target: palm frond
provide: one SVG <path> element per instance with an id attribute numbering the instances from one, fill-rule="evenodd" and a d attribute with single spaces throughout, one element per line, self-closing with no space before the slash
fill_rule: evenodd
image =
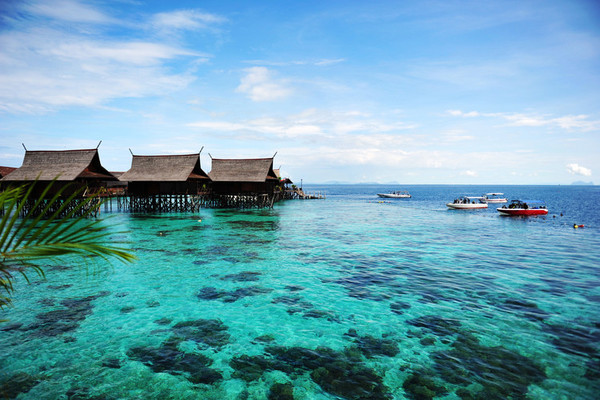
<path id="1" fill-rule="evenodd" d="M 7 295 L 0 295 L 0 309 L 10 305 L 15 274 L 21 274 L 28 282 L 28 271 L 44 276 L 43 270 L 37 263 L 43 260 L 58 259 L 62 257 L 76 256 L 86 260 L 97 258 L 107 261 L 114 259 L 123 262 L 132 262 L 137 258 L 125 248 L 106 244 L 112 233 L 98 220 L 89 218 L 94 211 L 94 198 L 81 198 L 81 191 L 75 191 L 67 197 L 62 196 L 65 191 L 64 186 L 55 191 L 52 196 L 47 196 L 55 182 L 49 183 L 36 198 L 32 198 L 33 188 L 36 182 L 30 186 L 7 189 L 0 193 L 0 209 L 4 211 L 0 219 L 0 287 Z M 26 203 L 30 205 L 27 212 L 23 213 Z"/>

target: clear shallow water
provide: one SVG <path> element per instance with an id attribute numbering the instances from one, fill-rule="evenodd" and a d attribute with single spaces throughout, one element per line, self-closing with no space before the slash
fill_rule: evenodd
<path id="1" fill-rule="evenodd" d="M 64 263 L 47 267 L 47 281 L 19 282 L 12 309 L 0 312 L 0 316 L 11 321 L 0 326 L 0 380 L 6 393 L 24 399 L 261 399 L 273 398 L 320 399 L 348 398 L 535 399 L 595 399 L 600 388 L 600 216 L 596 208 L 600 197 L 599 187 L 527 186 L 489 187 L 467 186 L 414 186 L 402 187 L 364 186 L 305 186 L 306 191 L 326 191 L 327 200 L 289 201 L 265 211 L 202 210 L 198 213 L 147 216 L 116 214 L 107 220 L 115 231 L 114 241 L 129 241 L 139 259 L 134 265 L 99 266 L 88 274 L 75 264 Z M 500 217 L 494 208 L 476 211 L 446 210 L 445 203 L 462 194 L 478 194 L 501 190 L 511 198 L 539 198 L 547 201 L 550 212 L 547 217 L 520 218 Z M 380 201 L 375 193 L 406 188 L 415 196 L 409 200 Z M 573 223 L 586 224 L 585 229 L 572 229 Z"/>

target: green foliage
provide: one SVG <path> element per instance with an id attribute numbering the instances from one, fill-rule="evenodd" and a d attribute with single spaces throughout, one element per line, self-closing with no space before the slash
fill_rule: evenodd
<path id="1" fill-rule="evenodd" d="M 44 273 L 38 263 L 75 255 L 83 258 L 86 262 L 95 256 L 106 260 L 115 259 L 125 262 L 132 262 L 136 257 L 123 248 L 105 244 L 109 232 L 100 224 L 100 220 L 90 218 L 98 207 L 96 198 L 81 199 L 81 192 L 77 191 L 69 196 L 63 197 L 66 187 L 57 190 L 54 195 L 50 196 L 53 183 L 49 183 L 38 197 L 32 195 L 33 185 L 6 189 L 0 193 L 0 253 L 0 309 L 10 305 L 15 277 L 21 274 L 27 281 L 29 272 L 34 272 L 43 277 Z"/>

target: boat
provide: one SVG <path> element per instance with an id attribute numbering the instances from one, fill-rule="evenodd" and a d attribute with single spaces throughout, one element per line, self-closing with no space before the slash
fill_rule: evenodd
<path id="1" fill-rule="evenodd" d="M 503 197 L 503 193 L 486 193 L 483 197 L 485 198 L 487 203 L 505 203 L 508 201 L 506 197 Z"/>
<path id="2" fill-rule="evenodd" d="M 446 203 L 447 207 L 454 209 L 479 209 L 488 208 L 488 205 L 485 200 L 485 197 L 479 196 L 461 196 L 453 201 L 452 203 Z"/>
<path id="3" fill-rule="evenodd" d="M 412 196 L 406 191 L 392 191 L 394 192 L 386 193 L 378 193 L 377 195 L 382 198 L 411 198 Z"/>
<path id="4" fill-rule="evenodd" d="M 539 200 L 512 200 L 510 204 L 498 208 L 497 210 L 501 215 L 516 216 L 545 215 L 548 214 L 548 210 L 544 202 Z"/>

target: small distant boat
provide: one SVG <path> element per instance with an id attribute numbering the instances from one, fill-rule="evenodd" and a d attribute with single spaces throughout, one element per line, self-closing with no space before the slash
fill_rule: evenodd
<path id="1" fill-rule="evenodd" d="M 506 197 L 503 197 L 504 193 L 488 193 L 483 196 L 486 200 L 487 203 L 505 203 L 508 201 Z"/>
<path id="2" fill-rule="evenodd" d="M 378 193 L 377 195 L 382 198 L 410 198 L 412 197 L 409 192 L 405 191 L 392 191 L 394 192 L 386 193 Z"/>
<path id="3" fill-rule="evenodd" d="M 451 203 L 446 203 L 447 207 L 454 209 L 479 209 L 488 208 L 488 205 L 485 200 L 485 197 L 479 196 L 462 196 L 454 200 L 455 201 Z"/>
<path id="4" fill-rule="evenodd" d="M 515 216 L 545 215 L 548 214 L 548 210 L 544 202 L 539 200 L 512 200 L 508 206 L 504 205 L 496 210 L 502 215 Z"/>

